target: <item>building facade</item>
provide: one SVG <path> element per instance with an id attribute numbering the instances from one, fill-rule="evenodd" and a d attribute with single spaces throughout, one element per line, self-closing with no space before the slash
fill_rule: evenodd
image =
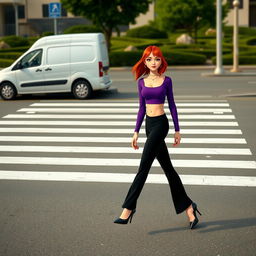
<path id="1" fill-rule="evenodd" d="M 53 19 L 48 17 L 49 15 L 48 4 L 52 2 L 60 2 L 60 0 L 0 0 L 0 36 L 8 35 L 12 35 L 16 34 L 16 27 L 15 20 L 16 20 L 15 16 L 19 17 L 18 18 L 18 34 L 22 36 L 27 36 L 40 35 L 44 32 L 54 32 L 54 24 Z M 62 33 L 65 29 L 71 26 L 81 24 L 91 24 L 90 21 L 82 17 L 76 17 L 62 8 L 61 11 L 61 17 L 57 19 L 58 27 L 58 33 Z"/>
<path id="2" fill-rule="evenodd" d="M 48 4 L 51 2 L 60 2 L 60 0 L 0 0 L 0 36 L 17 34 L 24 36 L 40 35 L 44 32 L 54 32 L 54 26 L 53 19 L 48 17 Z M 239 15 L 239 26 L 250 27 L 256 27 L 256 0 L 240 0 Z M 62 33 L 68 27 L 79 24 L 91 24 L 90 21 L 82 17 L 73 16 L 72 14 L 67 12 L 63 7 L 62 9 L 62 16 L 58 20 L 58 33 Z M 120 26 L 121 34 L 129 28 L 132 28 L 147 24 L 151 20 L 155 19 L 155 0 L 149 7 L 148 13 L 139 15 L 136 20 L 136 24 L 131 24 L 128 26 Z M 229 2 L 230 10 L 225 20 L 228 25 L 233 25 L 233 9 L 232 4 L 233 0 L 223 0 L 223 2 Z"/>

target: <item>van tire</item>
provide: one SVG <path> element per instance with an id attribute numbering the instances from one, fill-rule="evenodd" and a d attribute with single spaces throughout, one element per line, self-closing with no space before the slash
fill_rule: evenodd
<path id="1" fill-rule="evenodd" d="M 12 100 L 16 98 L 17 92 L 16 88 L 15 87 L 12 83 L 8 82 L 3 82 L 0 86 L 0 95 L 2 99 L 7 100 Z"/>
<path id="2" fill-rule="evenodd" d="M 92 89 L 90 83 L 85 80 L 78 80 L 73 84 L 72 88 L 72 92 L 75 97 L 75 98 L 80 99 L 87 99 L 91 97 L 92 93 Z"/>

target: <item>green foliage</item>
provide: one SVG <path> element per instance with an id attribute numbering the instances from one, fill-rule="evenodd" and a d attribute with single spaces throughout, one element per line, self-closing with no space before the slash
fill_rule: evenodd
<path id="1" fill-rule="evenodd" d="M 179 29 L 185 29 L 188 34 L 191 35 L 193 31 L 195 39 L 197 39 L 197 34 L 201 27 L 215 27 L 216 13 L 215 0 L 160 0 L 156 0 L 156 21 L 159 28 L 169 32 L 173 32 Z M 222 14 L 224 19 L 229 11 L 227 3 L 223 5 L 223 9 Z"/>
<path id="2" fill-rule="evenodd" d="M 42 37 L 47 36 L 54 35 L 54 33 L 50 31 L 46 31 L 42 33 Z"/>
<path id="3" fill-rule="evenodd" d="M 256 37 L 252 37 L 250 38 L 246 38 L 245 41 L 246 46 L 247 45 L 251 45 L 255 47 L 256 47 Z"/>
<path id="4" fill-rule="evenodd" d="M 72 26 L 64 30 L 64 34 L 77 33 L 95 33 L 99 32 L 103 33 L 103 30 L 100 28 L 94 25 L 75 25 L 73 26 Z"/>
<path id="5" fill-rule="evenodd" d="M 189 47 L 186 45 L 184 45 L 184 48 L 180 46 L 179 47 L 175 46 L 171 46 L 165 45 L 161 47 L 160 47 L 162 51 L 182 51 L 184 54 L 189 53 L 193 53 L 206 56 L 206 58 L 210 58 L 216 55 L 216 49 L 214 48 L 209 49 L 201 48 L 200 46 L 196 45 L 190 45 Z M 230 49 L 223 49 L 223 54 L 227 54 L 230 53 Z"/>
<path id="6" fill-rule="evenodd" d="M 10 59 L 15 60 L 23 54 L 24 53 L 18 52 L 4 52 L 0 51 L 0 59 Z"/>
<path id="7" fill-rule="evenodd" d="M 117 51 L 113 52 L 110 52 L 109 57 L 110 61 L 110 65 L 111 67 L 122 66 L 132 66 L 140 59 L 142 55 L 142 51 L 130 52 Z"/>
<path id="8" fill-rule="evenodd" d="M 203 55 L 190 53 L 186 53 L 175 51 L 163 51 L 163 55 L 165 56 L 166 60 L 169 65 L 182 65 L 201 64 L 205 64 L 207 58 Z M 110 58 L 110 66 L 132 66 L 141 58 L 143 51 L 130 52 L 116 51 L 115 52 L 111 52 L 109 56 Z"/>
<path id="9" fill-rule="evenodd" d="M 146 25 L 131 29 L 130 29 L 126 32 L 126 36 L 130 37 L 139 38 L 166 38 L 168 37 L 167 33 L 149 25 Z"/>
<path id="10" fill-rule="evenodd" d="M 14 61 L 9 59 L 0 59 L 0 67 L 3 68 L 10 66 Z"/>
<path id="11" fill-rule="evenodd" d="M 254 52 L 241 52 L 239 56 L 239 64 L 243 65 L 244 64 L 248 65 L 251 64 L 256 64 L 256 51 Z M 233 55 L 231 54 L 226 54 L 228 55 L 223 55 L 223 65 L 232 65 L 233 63 Z M 216 62 L 216 56 L 214 56 L 213 58 L 212 56 L 212 61 L 215 66 Z"/>
<path id="12" fill-rule="evenodd" d="M 202 65 L 206 63 L 206 56 L 199 54 L 190 53 L 186 52 L 172 51 L 168 52 L 166 51 L 162 51 L 167 61 L 168 65 Z"/>
<path id="13" fill-rule="evenodd" d="M 149 39 L 135 38 L 124 36 L 120 37 L 113 37 L 112 40 L 112 44 L 111 51 L 120 51 L 125 49 L 128 45 L 132 45 L 138 48 L 139 49 L 143 49 L 147 47 L 149 45 L 161 45 L 165 42 L 164 39 L 159 39 L 161 40 L 155 39 Z"/>
<path id="14" fill-rule="evenodd" d="M 6 36 L 1 39 L 3 41 L 8 44 L 8 45 L 12 47 L 27 46 L 29 45 L 29 40 L 27 38 L 19 37 L 21 36 L 17 36 L 11 35 L 13 36 Z"/>
<path id="15" fill-rule="evenodd" d="M 256 30 L 255 28 L 243 27 L 240 26 L 239 29 L 239 35 L 252 36 L 256 36 Z M 229 35 L 231 38 L 233 34 L 233 26 L 224 26 L 223 29 L 225 36 Z"/>
<path id="16" fill-rule="evenodd" d="M 112 32 L 115 28 L 118 32 L 118 25 L 127 25 L 130 23 L 134 24 L 137 22 L 135 20 L 137 16 L 142 13 L 147 13 L 149 5 L 153 0 L 131 0 L 127 1 L 113 0 L 95 1 L 91 0 L 60 0 L 64 8 L 70 12 L 78 16 L 82 16 L 87 18 L 92 21 L 94 25 L 101 28 L 104 32 L 106 38 L 108 49 L 110 49 L 111 45 L 111 38 Z"/>
<path id="17" fill-rule="evenodd" d="M 16 47 L 4 49 L 0 49 L 0 53 L 15 52 L 20 52 L 22 53 L 28 50 L 30 48 L 27 46 L 23 46 L 25 47 Z"/>

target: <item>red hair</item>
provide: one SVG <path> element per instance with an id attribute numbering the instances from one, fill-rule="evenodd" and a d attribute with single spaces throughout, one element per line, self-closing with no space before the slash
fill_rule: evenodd
<path id="1" fill-rule="evenodd" d="M 165 72 L 166 69 L 168 65 L 159 47 L 155 46 L 148 46 L 144 51 L 142 56 L 140 60 L 132 67 L 132 71 L 133 75 L 135 72 L 135 78 L 136 80 L 141 76 L 150 72 L 149 68 L 145 66 L 144 62 L 145 60 L 151 53 L 152 52 L 154 56 L 160 57 L 162 61 L 162 62 L 158 70 L 158 72 L 160 75 Z"/>

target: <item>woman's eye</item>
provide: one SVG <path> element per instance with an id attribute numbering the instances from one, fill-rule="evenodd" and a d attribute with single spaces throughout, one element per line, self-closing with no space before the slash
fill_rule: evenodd
<path id="1" fill-rule="evenodd" d="M 151 59 L 146 59 L 146 61 L 151 61 Z"/>
<path id="2" fill-rule="evenodd" d="M 162 59 L 158 58 L 157 57 L 156 61 L 160 61 Z"/>

